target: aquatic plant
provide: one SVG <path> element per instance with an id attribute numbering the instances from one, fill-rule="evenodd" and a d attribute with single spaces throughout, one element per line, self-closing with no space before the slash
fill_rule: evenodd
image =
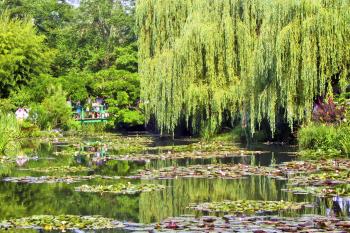
<path id="1" fill-rule="evenodd" d="M 260 167 L 241 164 L 210 164 L 208 165 L 194 165 L 186 167 L 170 167 L 162 168 L 158 170 L 151 170 L 147 169 L 139 171 L 136 175 L 130 176 L 127 178 L 150 179 L 173 179 L 178 177 L 191 178 L 207 178 L 212 179 L 216 178 L 229 179 L 239 179 L 251 175 L 260 175 L 283 180 L 286 178 L 282 172 L 278 169 L 273 168 L 269 167 Z"/>
<path id="2" fill-rule="evenodd" d="M 312 173 L 307 175 L 291 177 L 288 180 L 288 185 L 293 186 L 332 186 L 342 184 L 350 184 L 350 172 L 348 171 L 340 171 L 342 172 L 335 171 L 331 171 L 333 172 L 328 172 Z"/>
<path id="3" fill-rule="evenodd" d="M 78 229 L 112 229 L 125 227 L 122 223 L 112 219 L 99 216 L 86 216 L 64 215 L 55 216 L 47 215 L 36 215 L 38 216 L 24 217 L 24 218 L 5 220 L 0 222 L 0 229 L 23 228 L 30 228 L 43 229 L 47 231 L 55 230 L 59 230 L 63 232 L 67 230 Z"/>
<path id="4" fill-rule="evenodd" d="M 46 167 L 30 168 L 25 170 L 35 171 L 33 172 L 49 173 L 53 172 L 56 173 L 74 173 L 91 171 L 94 170 L 88 167 L 78 166 L 79 167 L 73 166 L 62 166 L 60 167 Z"/>
<path id="5" fill-rule="evenodd" d="M 192 204 L 189 208 L 201 211 L 208 212 L 222 212 L 226 213 L 247 214 L 254 214 L 258 212 L 261 213 L 268 213 L 277 212 L 283 210 L 297 210 L 302 209 L 308 206 L 311 206 L 307 203 L 300 203 L 281 201 L 267 201 L 245 200 L 240 200 L 236 201 L 231 201 L 215 202 L 196 204 Z"/>
<path id="6" fill-rule="evenodd" d="M 289 192 L 300 195 L 301 194 L 309 194 L 320 197 L 350 197 L 350 186 L 348 185 L 336 185 L 338 186 L 331 187 L 327 186 L 321 187 L 290 187 L 287 189 L 282 190 L 288 192 Z"/>
<path id="7" fill-rule="evenodd" d="M 82 192 L 99 193 L 103 194 L 103 193 L 124 194 L 135 194 L 145 192 L 149 192 L 161 190 L 165 188 L 166 187 L 162 185 L 152 184 L 132 184 L 130 183 L 126 184 L 118 183 L 120 184 L 110 185 L 97 185 L 93 186 L 89 185 L 83 185 L 75 188 L 75 191 Z"/>
<path id="8" fill-rule="evenodd" d="M 350 160 L 348 159 L 329 159 L 325 160 L 319 159 L 321 160 L 315 160 L 295 161 L 287 162 L 280 164 L 275 167 L 280 170 L 281 170 L 281 172 L 288 175 L 305 173 L 312 174 L 310 173 L 324 172 L 345 171 L 350 172 Z"/>
<path id="9" fill-rule="evenodd" d="M 220 232 L 224 231 L 235 232 L 274 232 L 278 233 L 289 232 L 333 232 L 336 230 L 342 230 L 347 231 L 350 226 L 350 222 L 333 217 L 313 216 L 306 216 L 291 218 L 285 218 L 273 216 L 253 216 L 247 217 L 227 215 L 225 217 L 205 216 L 197 218 L 190 216 L 171 217 L 164 220 L 157 224 L 150 224 L 148 225 L 137 223 L 128 222 L 122 223 L 116 220 L 99 216 L 83 216 L 63 215 L 59 216 L 41 215 L 30 217 L 0 221 L 0 231 L 7 228 L 6 232 L 21 232 L 20 229 L 41 229 L 46 231 L 59 230 L 63 232 L 68 230 L 85 229 L 97 230 L 102 229 L 118 229 L 130 232 L 151 232 L 155 231 L 168 232 L 174 232 L 178 231 L 183 232 Z"/>
<path id="10" fill-rule="evenodd" d="M 69 184 L 74 183 L 91 180 L 94 179 L 98 179 L 115 180 L 120 179 L 120 177 L 114 176 L 115 177 L 97 175 L 93 175 L 91 176 L 49 176 L 33 177 L 29 176 L 21 177 L 7 177 L 2 180 L 2 181 L 16 183 L 38 184 L 47 183 L 65 183 Z"/>
<path id="11" fill-rule="evenodd" d="M 206 216 L 197 218 L 190 216 L 184 216 L 168 218 L 163 221 L 157 226 L 160 231 L 171 232 L 177 231 L 182 232 L 248 232 L 261 233 L 272 232 L 276 233 L 291 232 L 333 232 L 336 230 L 348 231 L 350 226 L 350 222 L 348 221 L 332 217 L 316 216 L 318 215 L 289 218 L 285 218 L 273 216 L 253 216 L 249 217 L 239 216 L 225 215 L 225 217 Z"/>
<path id="12" fill-rule="evenodd" d="M 141 95 L 147 120 L 154 116 L 159 130 L 173 132 L 182 120 L 197 132 L 201 130 L 215 132 L 223 123 L 239 117 L 244 128 L 249 128 L 254 135 L 255 127 L 266 118 L 274 134 L 278 113 L 283 110 L 285 119 L 292 128 L 295 121 L 301 122 L 311 120 L 314 99 L 332 92 L 332 81 L 337 78 L 343 91 L 348 84 L 348 70 L 350 47 L 347 42 L 350 38 L 350 15 L 349 10 L 350 2 L 341 0 L 327 1 L 292 0 L 288 1 L 268 0 L 220 0 L 216 1 L 190 0 L 179 1 L 169 0 L 146 0 L 137 2 L 136 13 L 139 37 L 139 66 L 141 81 Z"/>

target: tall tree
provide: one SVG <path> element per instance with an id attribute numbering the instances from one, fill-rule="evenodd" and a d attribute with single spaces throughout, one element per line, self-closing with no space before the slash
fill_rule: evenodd
<path id="1" fill-rule="evenodd" d="M 2 15 L 0 18 L 0 98 L 4 98 L 8 97 L 11 91 L 18 90 L 23 86 L 28 84 L 32 78 L 39 76 L 50 71 L 50 67 L 54 54 L 44 43 L 45 37 L 37 35 L 33 24 L 29 21 L 12 20 L 7 15 Z"/>
<path id="2" fill-rule="evenodd" d="M 182 118 L 191 123 L 194 129 L 205 129 L 212 131 L 218 129 L 224 120 L 240 117 L 244 126 L 249 126 L 253 134 L 257 124 L 264 119 L 268 119 L 273 133 L 278 112 L 283 111 L 286 119 L 292 127 L 293 121 L 302 121 L 310 119 L 314 100 L 316 96 L 325 94 L 331 87 L 332 80 L 338 79 L 343 89 L 349 81 L 350 55 L 350 1 L 336 0 L 300 0 L 281 1 L 275 0 L 185 0 L 181 1 L 171 0 L 144 0 L 138 2 L 136 12 L 139 31 L 139 53 L 141 84 L 141 94 L 145 107 L 147 119 L 154 115 L 161 130 L 173 131 Z"/>

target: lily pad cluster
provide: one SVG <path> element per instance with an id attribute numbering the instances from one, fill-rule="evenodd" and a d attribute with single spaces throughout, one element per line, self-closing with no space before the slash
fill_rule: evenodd
<path id="1" fill-rule="evenodd" d="M 286 218 L 271 216 L 256 216 L 248 217 L 225 215 L 227 216 L 221 217 L 206 216 L 198 218 L 190 216 L 186 216 L 173 218 L 169 218 L 154 227 L 161 232 L 172 232 L 176 231 L 181 232 L 236 232 L 259 233 L 272 233 L 295 232 L 342 232 L 348 232 L 350 228 L 350 221 L 346 221 L 336 218 L 320 216 L 308 215 L 296 218 Z"/>
<path id="2" fill-rule="evenodd" d="M 296 176 L 289 179 L 289 185 L 292 186 L 332 186 L 342 184 L 350 184 L 350 172 L 346 171 L 338 172 L 333 172 L 335 171 L 331 172 L 313 173 L 306 175 L 300 176 Z"/>
<path id="3" fill-rule="evenodd" d="M 277 166 L 277 167 L 283 173 L 290 175 L 288 179 L 288 188 L 283 190 L 289 192 L 296 194 L 309 194 L 320 197 L 346 196 L 350 196 L 348 185 L 350 184 L 350 159 L 329 159 L 325 160 L 319 160 L 297 161 L 288 162 Z"/>
<path id="4" fill-rule="evenodd" d="M 194 159 L 211 158 L 237 157 L 250 156 L 255 153 L 260 153 L 258 152 L 249 152 L 241 150 L 234 150 L 230 151 L 219 151 L 215 152 L 199 151 L 195 151 L 173 152 L 169 151 L 165 153 L 157 153 L 135 154 L 113 155 L 108 155 L 106 158 L 110 160 L 131 161 L 139 161 L 148 162 L 151 160 L 156 160 L 160 159 L 162 160 L 177 159 L 190 158 Z"/>
<path id="5" fill-rule="evenodd" d="M 133 184 L 129 183 L 125 184 L 119 183 L 120 184 L 108 185 L 97 185 L 93 186 L 87 185 L 83 185 L 75 188 L 76 191 L 80 192 L 101 193 L 126 194 L 136 194 L 144 192 L 148 192 L 157 191 L 164 189 L 165 189 L 165 186 L 156 184 Z"/>
<path id="6" fill-rule="evenodd" d="M 26 169 L 28 170 L 36 172 L 47 173 L 53 173 L 51 172 L 58 173 L 74 173 L 83 172 L 92 171 L 92 169 L 88 167 L 80 166 L 63 166 L 59 167 L 42 167 Z"/>
<path id="7" fill-rule="evenodd" d="M 40 159 L 36 156 L 31 157 L 29 156 L 20 156 L 14 157 L 4 156 L 0 156 L 0 164 L 16 163 L 19 160 L 27 160 L 25 161 L 33 160 L 37 160 Z"/>
<path id="8" fill-rule="evenodd" d="M 94 175 L 90 176 L 49 176 L 33 177 L 29 176 L 21 177 L 7 177 L 2 180 L 6 182 L 18 183 L 39 184 L 47 183 L 51 184 L 52 183 L 64 183 L 69 184 L 74 183 L 91 180 L 94 179 L 102 179 L 113 180 L 120 179 L 120 177 L 115 176 L 113 177 L 97 175 Z"/>
<path id="9" fill-rule="evenodd" d="M 348 185 L 338 185 L 340 186 L 330 187 L 325 186 L 319 187 L 291 187 L 287 189 L 282 190 L 288 192 L 290 192 L 296 194 L 301 194 L 306 195 L 304 194 L 309 194 L 320 197 L 336 197 L 340 196 L 342 197 L 346 197 L 350 196 L 350 186 Z"/>
<path id="10" fill-rule="evenodd" d="M 281 170 L 282 173 L 289 174 L 312 173 L 320 172 L 333 171 L 350 171 L 350 160 L 348 159 L 339 159 L 333 160 L 330 159 L 326 160 L 317 160 L 297 161 L 293 161 L 284 163 L 277 166 L 277 168 Z"/>
<path id="11" fill-rule="evenodd" d="M 280 179 L 285 179 L 284 174 L 279 170 L 274 168 L 268 167 L 263 167 L 253 166 L 241 164 L 212 164 L 208 165 L 196 165 L 185 167 L 170 167 L 164 168 L 157 170 L 140 170 L 137 175 L 133 176 L 129 176 L 128 178 L 150 179 L 173 179 L 178 177 L 197 178 L 214 178 L 233 179 L 237 179 L 241 178 L 245 176 L 254 175 L 261 175 L 275 178 Z"/>
<path id="12" fill-rule="evenodd" d="M 218 212 L 244 214 L 265 213 L 269 213 L 276 212 L 284 210 L 298 210 L 302 209 L 306 207 L 312 207 L 307 203 L 303 203 L 305 202 L 300 203 L 283 201 L 268 201 L 246 200 L 240 200 L 236 201 L 232 201 L 214 202 L 197 204 L 193 204 L 188 208 L 194 209 L 199 211 L 210 212 Z"/>
<path id="13" fill-rule="evenodd" d="M 112 219 L 99 216 L 86 216 L 64 215 L 57 216 L 45 215 L 39 215 L 37 216 L 27 217 L 16 219 L 7 220 L 0 222 L 0 229 L 23 228 L 29 228 L 49 230 L 59 230 L 63 231 L 75 229 L 112 229 L 125 227 L 122 223 Z"/>

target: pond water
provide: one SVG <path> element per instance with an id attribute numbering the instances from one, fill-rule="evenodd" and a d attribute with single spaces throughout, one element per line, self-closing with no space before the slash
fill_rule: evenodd
<path id="1" fill-rule="evenodd" d="M 174 160 L 163 159 L 146 161 L 127 161 L 103 160 L 104 154 L 114 154 L 125 153 L 129 147 L 139 151 L 142 144 L 142 152 L 155 153 L 166 152 L 169 145 L 187 145 L 193 143 L 191 139 L 177 140 L 161 140 L 146 135 L 138 136 L 134 135 L 130 136 L 103 135 L 90 137 L 76 138 L 69 137 L 50 142 L 40 141 L 27 141 L 22 145 L 23 149 L 19 154 L 28 156 L 34 159 L 28 161 L 20 157 L 11 165 L 0 165 L 0 174 L 2 178 L 0 182 L 0 220 L 38 215 L 99 215 L 123 221 L 128 221 L 138 223 L 155 223 L 170 217 L 185 215 L 199 215 L 204 214 L 186 208 L 192 203 L 197 203 L 228 200 L 260 200 L 306 202 L 315 203 L 314 208 L 309 208 L 299 211 L 286 211 L 279 214 L 285 216 L 299 216 L 303 214 L 315 214 L 327 216 L 350 216 L 350 201 L 346 199 L 334 198 L 317 198 L 310 195 L 297 195 L 282 191 L 286 186 L 286 181 L 259 176 L 250 176 L 245 178 L 232 180 L 228 179 L 180 178 L 166 180 L 136 180 L 123 178 L 116 180 L 108 180 L 100 178 L 70 184 L 60 183 L 45 184 L 17 183 L 6 182 L 2 179 L 6 177 L 75 175 L 127 176 L 135 174 L 139 169 L 157 169 L 170 166 L 183 166 L 218 163 L 227 164 L 244 164 L 264 166 L 270 166 L 295 159 L 292 153 L 296 148 L 286 146 L 276 145 L 271 146 L 260 145 L 252 149 L 264 152 L 251 156 L 237 157 L 237 155 L 228 156 L 223 158 L 182 158 Z M 134 184 L 145 183 L 161 184 L 166 186 L 165 190 L 131 195 L 100 194 L 76 192 L 74 188 L 83 184 L 97 184 L 130 183 Z M 59 171 L 50 172 L 44 174 L 30 169 L 63 166 L 82 166 L 93 168 L 93 170 L 69 174 Z M 119 230 L 90 230 L 77 232 L 122 232 Z M 14 232 L 45 232 L 37 230 L 17 230 Z"/>

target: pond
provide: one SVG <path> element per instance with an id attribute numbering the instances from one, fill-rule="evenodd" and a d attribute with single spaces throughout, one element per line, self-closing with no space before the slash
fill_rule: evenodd
<path id="1" fill-rule="evenodd" d="M 211 156 L 206 156 L 210 153 L 190 151 L 198 154 L 192 159 L 185 150 L 196 141 L 191 139 L 171 140 L 164 140 L 148 135 L 121 135 L 105 134 L 92 136 L 76 137 L 65 137 L 49 140 L 25 141 L 22 145 L 22 149 L 12 161 L 0 163 L 0 220 L 27 217 L 38 215 L 72 215 L 87 216 L 98 215 L 124 222 L 140 223 L 147 224 L 160 222 L 170 217 L 189 216 L 203 216 L 208 215 L 223 216 L 223 213 L 204 212 L 188 208 L 193 203 L 247 200 L 303 202 L 312 203 L 314 207 L 297 210 L 280 211 L 274 215 L 285 217 L 298 217 L 306 214 L 346 218 L 350 216 L 350 200 L 345 198 L 325 198 L 315 197 L 309 194 L 294 194 L 283 190 L 287 188 L 287 181 L 266 176 L 252 175 L 247 175 L 233 179 L 223 179 L 219 177 L 212 177 L 208 178 L 177 175 L 171 179 L 131 179 L 140 170 L 157 170 L 169 167 L 175 168 L 214 164 L 245 164 L 250 166 L 269 167 L 296 159 L 294 152 L 297 148 L 281 145 L 259 145 L 249 149 L 256 152 L 249 152 L 243 147 L 230 155 L 228 148 L 220 149 L 227 154 L 216 153 L 215 149 L 209 148 Z M 83 185 L 117 185 L 115 184 L 135 185 L 151 184 L 162 185 L 163 189 L 127 195 L 104 192 L 99 193 L 89 192 L 78 192 L 77 188 Z M 112 230 L 75 230 L 74 232 L 123 232 L 123 230 Z M 45 232 L 45 230 L 24 229 L 14 232 Z M 153 155 L 160 155 L 162 159 L 155 159 Z M 116 160 L 117 155 L 123 155 L 122 159 Z M 51 177 L 61 178 L 59 183 Z M 177 159 L 170 159 L 172 154 Z M 136 159 L 132 155 L 138 155 Z M 181 154 L 178 158 L 176 153 Z"/>

